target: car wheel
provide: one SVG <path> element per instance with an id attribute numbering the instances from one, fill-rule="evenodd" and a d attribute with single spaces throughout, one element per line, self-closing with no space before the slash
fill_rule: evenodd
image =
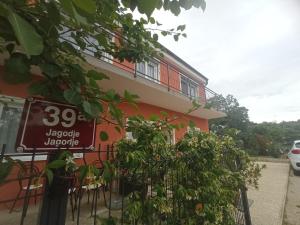
<path id="1" fill-rule="evenodd" d="M 298 171 L 294 169 L 293 170 L 295 176 L 300 176 L 300 171 Z"/>

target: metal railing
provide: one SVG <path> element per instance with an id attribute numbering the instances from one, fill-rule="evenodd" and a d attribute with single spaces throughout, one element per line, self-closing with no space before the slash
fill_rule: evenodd
<path id="1" fill-rule="evenodd" d="M 114 65 L 123 70 L 132 74 L 135 78 L 138 77 L 146 79 L 164 87 L 169 91 L 173 91 L 187 97 L 192 100 L 196 100 L 200 103 L 205 105 L 206 101 L 213 97 L 217 96 L 218 94 L 207 87 L 206 87 L 204 83 L 200 83 L 195 81 L 193 82 L 198 84 L 198 91 L 196 96 L 192 96 L 183 92 L 180 84 L 181 80 L 180 76 L 182 75 L 189 76 L 185 72 L 181 70 L 177 67 L 161 58 L 159 58 L 156 60 L 152 59 L 157 62 L 160 68 L 158 71 L 159 79 L 153 77 L 145 73 L 137 71 L 136 67 L 136 63 L 132 63 L 126 62 L 130 64 L 128 65 L 115 59 L 104 52 L 101 57 L 95 57 L 96 52 L 91 49 L 85 49 L 83 53 L 92 57 L 94 57 L 103 62 Z M 79 48 L 73 40 L 69 38 L 60 38 L 63 40 L 68 42 L 74 46 L 74 47 Z M 167 77 L 162 77 L 162 71 L 165 70 L 167 74 Z M 194 78 L 188 77 L 192 80 Z M 117 38 L 121 38 L 118 35 Z M 174 76 L 175 73 L 178 76 Z"/>

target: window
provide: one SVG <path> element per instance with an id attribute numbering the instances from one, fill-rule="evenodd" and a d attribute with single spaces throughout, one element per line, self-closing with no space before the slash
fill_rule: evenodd
<path id="1" fill-rule="evenodd" d="M 113 57 L 112 55 L 108 53 L 103 51 L 102 53 L 101 60 L 107 62 L 111 64 L 113 63 Z M 113 43 L 115 39 L 114 38 L 113 34 L 111 32 L 108 39 L 108 41 L 109 41 Z M 99 46 L 98 40 L 97 43 Z"/>
<path id="2" fill-rule="evenodd" d="M 190 97 L 195 98 L 198 96 L 197 93 L 197 85 L 193 83 L 190 83 L 189 89 L 190 87 L 190 94 L 189 92 L 190 96 Z"/>
<path id="3" fill-rule="evenodd" d="M 137 72 L 144 74 L 146 74 L 146 69 L 145 62 L 141 62 L 136 64 L 136 68 Z"/>
<path id="4" fill-rule="evenodd" d="M 153 61 L 148 61 L 150 62 L 141 62 L 136 64 L 136 70 L 138 73 L 140 75 L 148 79 L 152 80 L 156 82 L 159 82 L 160 77 L 159 74 L 159 65 L 158 63 Z"/>
<path id="5" fill-rule="evenodd" d="M 113 63 L 113 56 L 110 54 L 104 51 L 103 51 L 98 54 L 97 50 L 104 50 L 104 48 L 100 46 L 99 42 L 94 37 L 90 36 L 87 38 L 86 45 L 87 45 L 83 52 L 89 55 L 91 55 L 99 59 L 99 58 L 103 61 L 107 62 L 111 64 Z M 75 48 L 79 48 L 80 47 L 76 44 L 75 44 L 76 42 L 73 37 L 69 36 L 63 37 L 68 41 L 70 41 Z M 115 39 L 112 33 L 110 33 L 107 38 L 107 41 L 112 43 L 116 40 Z M 98 46 L 97 48 L 93 46 Z"/>
<path id="6" fill-rule="evenodd" d="M 198 96 L 198 87 L 197 83 L 192 80 L 188 78 L 183 75 L 181 75 L 181 92 L 185 95 L 191 98 L 197 98 Z"/>
<path id="7" fill-rule="evenodd" d="M 163 132 L 166 136 L 167 140 L 166 140 L 168 144 L 175 144 L 175 129 L 174 129 L 170 132 L 166 131 L 168 130 L 163 130 Z M 126 135 L 126 139 L 134 141 L 136 141 L 136 133 L 132 132 L 126 132 L 125 137 Z M 152 121 L 148 121 L 146 122 L 153 123 L 153 121 Z M 128 120 L 129 119 L 126 119 L 126 123 Z"/>
<path id="8" fill-rule="evenodd" d="M 168 130 L 164 131 L 164 132 L 167 138 L 167 143 L 170 144 L 175 144 L 175 129 L 171 130 L 171 132 L 166 131 Z"/>
<path id="9" fill-rule="evenodd" d="M 16 153 L 16 147 L 15 149 L 16 140 L 22 113 L 24 101 L 23 99 L 15 98 L 1 95 L 0 98 L 0 149 L 5 143 L 6 147 L 5 153 Z"/>
<path id="10" fill-rule="evenodd" d="M 295 145 L 296 148 L 300 148 L 300 142 L 296 142 Z"/>
<path id="11" fill-rule="evenodd" d="M 198 132 L 199 132 L 202 130 L 198 127 L 191 128 L 190 126 L 187 126 L 187 132 L 192 132 L 194 130 Z"/>
<path id="12" fill-rule="evenodd" d="M 189 95 L 189 91 L 188 78 L 181 76 L 181 89 L 182 93 L 188 96 Z"/>

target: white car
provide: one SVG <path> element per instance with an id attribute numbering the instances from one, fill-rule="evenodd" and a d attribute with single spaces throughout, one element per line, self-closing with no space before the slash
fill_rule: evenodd
<path id="1" fill-rule="evenodd" d="M 294 171 L 294 174 L 298 173 L 299 175 L 300 171 L 300 140 L 296 140 L 296 142 L 295 140 L 291 149 L 288 154 L 288 157 L 290 160 L 291 165 Z"/>

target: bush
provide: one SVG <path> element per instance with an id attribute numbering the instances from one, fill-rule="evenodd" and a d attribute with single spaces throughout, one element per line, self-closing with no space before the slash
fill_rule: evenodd
<path id="1" fill-rule="evenodd" d="M 121 140 L 118 144 L 118 159 L 121 171 L 123 171 L 122 179 L 132 180 L 136 184 L 148 187 L 146 195 L 144 190 L 136 190 L 128 195 L 129 200 L 125 212 L 125 224 L 187 224 L 194 225 L 205 224 L 224 225 L 235 224 L 234 215 L 236 208 L 236 200 L 240 187 L 246 183 L 256 186 L 261 168 L 250 161 L 247 154 L 236 146 L 234 139 L 228 136 L 220 137 L 214 134 L 199 132 L 192 129 L 175 145 L 168 144 L 167 133 L 175 127 L 163 120 L 146 121 L 142 118 L 138 117 L 129 121 L 127 130 L 135 133 L 135 141 Z"/>

